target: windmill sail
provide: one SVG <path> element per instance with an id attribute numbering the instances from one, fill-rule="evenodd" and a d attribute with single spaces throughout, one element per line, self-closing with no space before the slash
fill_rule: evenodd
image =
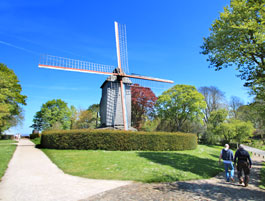
<path id="1" fill-rule="evenodd" d="M 62 70 L 70 71 L 74 71 L 86 73 L 102 74 L 109 75 L 113 75 L 113 72 L 115 68 L 114 66 L 108 65 L 98 64 L 90 62 L 84 61 L 55 56 L 47 55 L 41 55 L 39 65 L 37 65 L 41 68 L 46 68 Z"/>
<path id="2" fill-rule="evenodd" d="M 123 73 L 129 74 L 128 58 L 127 43 L 126 26 L 127 25 L 122 24 L 117 23 L 119 22 L 115 22 L 115 31 L 116 41 L 117 55 L 118 63 L 119 61 L 120 62 L 120 66 L 119 65 L 119 62 L 117 66 L 120 67 L 121 67 Z"/>

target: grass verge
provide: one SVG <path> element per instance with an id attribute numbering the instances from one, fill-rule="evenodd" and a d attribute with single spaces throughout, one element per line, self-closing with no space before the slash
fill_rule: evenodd
<path id="1" fill-rule="evenodd" d="M 66 173 L 77 176 L 96 179 L 135 180 L 133 181 L 150 182 L 164 182 L 179 181 L 195 179 L 202 179 L 209 178 L 214 176 L 223 170 L 223 166 L 219 166 L 217 161 L 221 148 L 222 147 L 199 145 L 196 150 L 180 151 L 126 151 L 78 150 L 64 150 L 42 149 L 54 163 Z"/>
<path id="2" fill-rule="evenodd" d="M 41 138 L 40 137 L 38 138 L 31 139 L 32 142 L 36 145 L 40 145 L 40 140 Z"/>
<path id="3" fill-rule="evenodd" d="M 263 162 L 262 167 L 260 174 L 260 183 L 259 187 L 265 190 L 265 162 Z"/>
<path id="4" fill-rule="evenodd" d="M 14 143 L 16 141 L 10 140 L 0 140 L 0 181 L 3 176 L 8 166 L 8 164 L 13 155 L 14 152 L 16 148 L 16 145 L 10 143 Z"/>
<path id="5" fill-rule="evenodd" d="M 6 144 L 17 143 L 17 141 L 13 140 L 0 140 L 0 145 Z"/>

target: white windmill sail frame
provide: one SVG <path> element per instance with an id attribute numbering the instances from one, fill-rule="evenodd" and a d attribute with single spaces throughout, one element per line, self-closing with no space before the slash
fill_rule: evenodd
<path id="1" fill-rule="evenodd" d="M 73 59 L 66 58 L 57 56 L 47 55 L 41 55 L 40 57 L 40 61 L 38 66 L 41 68 L 46 68 L 60 70 L 80 72 L 86 73 L 101 74 L 112 75 L 115 68 L 115 66 L 101 64 Z"/>

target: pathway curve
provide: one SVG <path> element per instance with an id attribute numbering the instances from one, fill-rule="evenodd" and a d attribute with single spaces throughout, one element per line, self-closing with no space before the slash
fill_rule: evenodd
<path id="1" fill-rule="evenodd" d="M 93 196 L 83 200 L 84 201 L 120 201 L 118 200 L 127 201 L 190 201 L 200 201 L 212 200 L 229 201 L 233 200 L 240 201 L 248 201 L 252 200 L 259 201 L 265 201 L 265 190 L 263 190 L 258 187 L 259 177 L 259 173 L 261 166 L 262 159 L 256 156 L 252 158 L 253 162 L 250 178 L 250 182 L 248 187 L 244 187 L 238 184 L 237 179 L 235 183 L 231 183 L 225 182 L 224 177 L 224 172 L 211 179 L 199 180 L 186 181 L 182 182 L 150 184 L 135 183 L 99 194 L 100 195 Z M 234 173 L 237 175 L 237 172 Z"/>
<path id="2" fill-rule="evenodd" d="M 256 155 L 265 159 L 265 151 L 263 150 L 262 150 L 255 148 L 244 145 L 243 145 L 246 150 L 253 153 L 255 155 Z"/>
<path id="3" fill-rule="evenodd" d="M 89 179 L 68 175 L 54 165 L 50 160 L 41 150 L 37 149 L 31 141 L 26 139 L 21 139 L 13 156 L 6 172 L 0 183 L 0 201 L 77 201 L 102 192 L 132 183 L 128 181 L 100 180 Z"/>

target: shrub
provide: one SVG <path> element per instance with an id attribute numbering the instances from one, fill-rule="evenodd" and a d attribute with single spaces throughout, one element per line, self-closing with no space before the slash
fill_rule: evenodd
<path id="1" fill-rule="evenodd" d="M 95 150 L 99 149 L 104 150 L 119 150 L 123 151 L 132 150 L 144 150 L 155 151 L 178 150 L 182 150 L 195 149 L 197 146 L 197 137 L 195 134 L 179 133 L 155 132 L 137 132 L 127 131 L 99 130 L 89 130 L 85 129 L 87 130 L 50 131 L 43 132 L 41 139 L 41 145 L 43 148 L 66 149 L 90 149 Z"/>
<path id="2" fill-rule="evenodd" d="M 4 140 L 10 140 L 14 139 L 14 135 L 0 135 L 0 141 L 1 139 Z"/>
<path id="3" fill-rule="evenodd" d="M 40 136 L 40 134 L 30 134 L 29 138 L 32 139 L 39 138 Z"/>

